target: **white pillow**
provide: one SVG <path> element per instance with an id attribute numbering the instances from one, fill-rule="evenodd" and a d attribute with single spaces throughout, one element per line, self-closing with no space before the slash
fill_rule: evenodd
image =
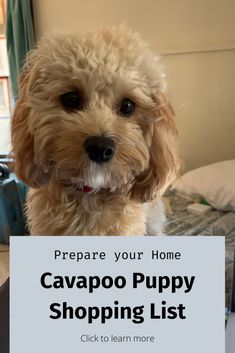
<path id="1" fill-rule="evenodd" d="M 192 199 L 196 196 L 200 196 L 206 200 L 210 205 L 219 210 L 228 211 L 235 211 L 235 160 L 230 160 L 213 164 L 196 169 L 189 172 L 185 174 L 174 183 L 172 187 L 178 194 L 184 197 Z"/>

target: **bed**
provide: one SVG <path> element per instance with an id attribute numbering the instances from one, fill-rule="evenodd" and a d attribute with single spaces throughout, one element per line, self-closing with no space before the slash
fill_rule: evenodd
<path id="1" fill-rule="evenodd" d="M 187 212 L 187 208 L 192 202 L 185 199 L 177 195 L 175 191 L 168 191 L 165 196 L 165 200 L 167 205 L 166 210 L 167 222 L 165 228 L 165 233 L 170 236 L 178 235 L 179 236 L 183 235 L 192 236 L 225 236 L 226 248 L 226 306 L 230 307 L 232 280 L 233 261 L 235 245 L 235 212 L 223 212 L 214 209 L 206 215 L 201 216 Z"/>

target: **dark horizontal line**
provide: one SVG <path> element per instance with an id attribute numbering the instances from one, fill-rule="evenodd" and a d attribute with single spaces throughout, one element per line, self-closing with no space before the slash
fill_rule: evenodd
<path id="1" fill-rule="evenodd" d="M 233 47 L 231 48 L 221 48 L 207 49 L 203 50 L 203 49 L 194 50 L 178 51 L 164 52 L 160 52 L 160 55 L 163 56 L 183 55 L 198 54 L 210 53 L 219 52 L 228 52 L 235 51 L 235 46 L 233 49 Z"/>

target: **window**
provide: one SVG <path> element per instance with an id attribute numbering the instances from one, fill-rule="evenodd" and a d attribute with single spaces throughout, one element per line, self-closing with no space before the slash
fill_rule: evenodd
<path id="1" fill-rule="evenodd" d="M 11 105 L 10 88 L 9 71 L 7 55 L 5 30 L 6 16 L 6 0 L 0 0 L 0 155 L 8 154 L 10 149 L 10 125 Z"/>

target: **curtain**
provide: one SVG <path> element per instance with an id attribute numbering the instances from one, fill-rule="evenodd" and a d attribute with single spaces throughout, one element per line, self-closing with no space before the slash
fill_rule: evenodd
<path id="1" fill-rule="evenodd" d="M 26 57 L 27 52 L 33 48 L 35 44 L 35 40 L 31 2 L 30 0 L 7 0 L 7 21 L 6 25 L 7 47 L 9 63 L 10 76 L 14 98 L 16 99 L 18 95 L 18 77 L 22 66 Z"/>

